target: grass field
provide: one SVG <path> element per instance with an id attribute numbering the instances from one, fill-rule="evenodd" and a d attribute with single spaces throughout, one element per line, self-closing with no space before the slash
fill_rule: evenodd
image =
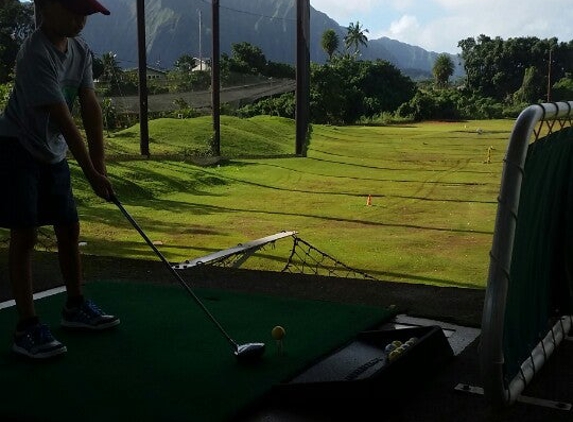
<path id="1" fill-rule="evenodd" d="M 369 126 L 336 127 L 315 125 L 307 158 L 284 156 L 294 152 L 294 121 L 265 117 L 243 120 L 222 116 L 222 155 L 232 158 L 218 166 L 201 167 L 181 159 L 160 159 L 161 154 L 185 154 L 203 149 L 210 134 L 211 122 L 209 118 L 185 120 L 156 120 L 150 122 L 151 160 L 129 160 L 121 157 L 139 152 L 139 136 L 137 127 L 115 134 L 106 141 L 110 157 L 108 169 L 120 200 L 151 238 L 163 243 L 160 249 L 170 261 L 179 261 L 200 256 L 285 230 L 297 230 L 301 238 L 352 267 L 366 272 L 381 280 L 465 287 L 485 287 L 504 154 L 513 121 L 471 121 L 447 123 L 427 123 L 381 127 Z M 82 240 L 88 242 L 82 252 L 90 254 L 156 259 L 153 253 L 115 207 L 93 196 L 78 167 L 74 164 L 75 186 L 82 222 Z M 262 258 L 247 261 L 246 268 L 281 270 L 291 246 L 290 241 L 279 241 L 274 249 L 265 250 Z M 367 195 L 372 195 L 372 206 L 366 206 Z M 491 163 L 485 162 L 491 146 Z"/>

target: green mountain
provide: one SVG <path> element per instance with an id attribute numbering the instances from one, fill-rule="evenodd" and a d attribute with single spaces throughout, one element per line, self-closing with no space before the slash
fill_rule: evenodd
<path id="1" fill-rule="evenodd" d="M 232 44 L 245 41 L 261 48 L 269 61 L 294 64 L 296 55 L 296 2 L 292 0 L 220 0 L 221 53 L 230 53 Z M 197 57 L 209 57 L 211 50 L 211 2 L 206 0 L 145 0 L 147 61 L 150 66 L 168 68 L 184 53 Z M 132 0 L 113 0 L 106 3 L 111 12 L 111 16 L 91 15 L 83 34 L 97 56 L 110 51 L 114 52 L 123 68 L 137 66 L 137 19 L 136 2 Z M 438 53 L 386 38 L 369 41 L 361 56 L 365 59 L 382 59 L 391 62 L 410 75 L 431 75 L 431 69 Z M 347 30 L 324 13 L 311 8 L 311 61 L 321 63 L 328 58 L 320 45 L 322 35 L 326 29 L 333 29 L 339 34 L 341 42 Z M 454 63 L 458 62 L 457 57 L 452 56 Z M 455 74 L 462 73 L 459 67 Z"/>

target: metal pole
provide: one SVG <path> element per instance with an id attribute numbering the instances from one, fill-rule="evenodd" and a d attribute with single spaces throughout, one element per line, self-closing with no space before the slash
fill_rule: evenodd
<path id="1" fill-rule="evenodd" d="M 203 69 L 203 63 L 202 42 L 202 11 L 198 9 L 199 19 L 199 32 L 198 36 L 199 48 L 199 61 L 200 61 L 199 65 L 201 72 Z"/>
<path id="2" fill-rule="evenodd" d="M 297 0 L 297 51 L 296 74 L 296 155 L 306 155 L 305 145 L 307 141 L 310 119 L 310 109 L 309 105 L 310 99 L 310 0 Z"/>
<path id="3" fill-rule="evenodd" d="M 40 26 L 41 22 L 40 21 L 40 17 L 38 12 L 36 3 L 34 1 L 33 5 L 34 21 L 35 29 L 36 29 Z"/>
<path id="4" fill-rule="evenodd" d="M 547 96 L 546 100 L 548 103 L 551 102 L 551 81 L 552 61 L 552 48 L 550 48 L 549 51 L 548 71 L 548 75 L 547 92 Z"/>
<path id="5" fill-rule="evenodd" d="M 140 151 L 141 155 L 150 156 L 149 147 L 148 113 L 148 105 L 147 76 L 146 71 L 147 65 L 145 31 L 145 11 L 144 0 L 137 0 L 137 17 L 138 39 L 138 56 L 139 60 L 138 64 L 139 84 L 139 103 L 140 137 Z"/>
<path id="6" fill-rule="evenodd" d="M 212 81 L 211 85 L 212 93 L 212 107 L 213 135 L 212 146 L 214 155 L 220 156 L 220 36 L 219 13 L 219 0 L 212 0 L 212 58 L 211 69 Z"/>

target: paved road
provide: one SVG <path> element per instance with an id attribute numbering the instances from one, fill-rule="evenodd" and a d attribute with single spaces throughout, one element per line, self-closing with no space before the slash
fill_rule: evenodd
<path id="1" fill-rule="evenodd" d="M 258 99 L 295 90 L 296 84 L 295 80 L 274 80 L 266 82 L 250 85 L 245 85 L 221 89 L 221 103 L 228 103 L 236 105 L 245 104 L 252 102 Z M 173 100 L 182 99 L 193 108 L 197 109 L 208 108 L 211 106 L 211 90 L 172 94 L 162 94 L 149 96 L 148 101 L 148 112 L 164 112 L 173 111 L 178 108 L 175 104 Z M 135 113 L 139 112 L 139 96 L 111 97 L 118 112 Z"/>

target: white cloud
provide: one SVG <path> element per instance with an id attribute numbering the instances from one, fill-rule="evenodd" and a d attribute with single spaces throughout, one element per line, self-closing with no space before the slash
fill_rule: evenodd
<path id="1" fill-rule="evenodd" d="M 416 38 L 411 36 L 420 33 L 420 25 L 418 20 L 415 16 L 407 15 L 403 15 L 400 19 L 391 23 L 389 28 L 385 35 L 390 38 L 402 41 L 408 43 L 412 40 Z"/>
<path id="2" fill-rule="evenodd" d="M 455 53 L 460 52 L 457 46 L 459 40 L 484 34 L 493 37 L 499 36 L 505 39 L 514 37 L 535 36 L 541 38 L 557 37 L 562 42 L 573 41 L 573 8 L 570 0 L 552 0 L 543 4 L 533 0 L 478 0 L 365 0 L 361 1 L 343 0 L 310 0 L 313 7 L 326 13 L 343 26 L 352 21 L 360 21 L 370 32 L 370 39 L 378 38 L 382 35 L 434 51 Z"/>
<path id="3" fill-rule="evenodd" d="M 311 0 L 311 5 L 316 9 L 322 11 L 330 11 L 329 15 L 334 18 L 335 15 L 345 15 L 349 16 L 367 12 L 373 7 L 375 3 L 380 3 L 380 1 L 372 0 L 364 0 L 356 2 L 349 0 Z"/>

